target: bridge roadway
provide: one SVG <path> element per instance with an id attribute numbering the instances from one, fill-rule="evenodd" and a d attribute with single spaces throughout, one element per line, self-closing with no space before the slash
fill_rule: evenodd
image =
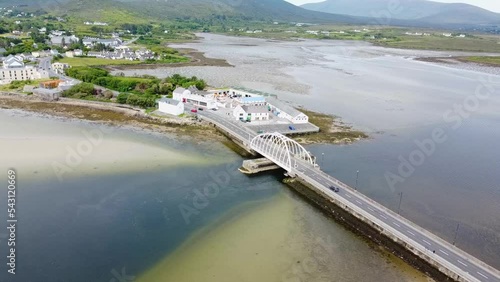
<path id="1" fill-rule="evenodd" d="M 327 195 L 338 200 L 385 230 L 389 231 L 395 236 L 422 253 L 426 253 L 432 259 L 445 266 L 468 281 L 500 282 L 500 272 L 426 230 L 420 227 L 343 183 L 313 166 L 299 159 L 294 159 L 294 168 L 289 173 L 303 179 Z M 240 139 L 245 144 L 249 146 L 250 140 L 258 135 L 238 122 L 209 111 L 201 111 L 197 113 L 201 118 L 213 123 Z M 331 190 L 331 186 L 339 187 L 340 191 L 336 193 Z"/>

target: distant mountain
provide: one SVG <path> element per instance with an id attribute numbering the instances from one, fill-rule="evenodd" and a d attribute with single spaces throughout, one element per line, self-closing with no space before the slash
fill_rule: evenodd
<path id="1" fill-rule="evenodd" d="M 352 16 L 338 15 L 308 10 L 298 7 L 283 0 L 0 0 L 0 6 L 26 4 L 32 7 L 38 7 L 53 13 L 63 13 L 80 18 L 85 18 L 105 21 L 105 16 L 116 18 L 113 14 L 114 10 L 119 14 L 136 15 L 144 20 L 153 20 L 198 19 L 216 18 L 248 20 L 272 20 L 292 22 L 304 22 L 317 23 L 321 22 L 338 23 L 363 23 L 369 21 L 365 19 L 358 19 Z"/>
<path id="2" fill-rule="evenodd" d="M 306 9 L 317 11 L 361 17 L 381 18 L 385 21 L 389 18 L 398 22 L 398 20 L 405 20 L 420 25 L 425 24 L 434 26 L 437 25 L 484 25 L 500 24 L 500 14 L 489 11 L 472 5 L 456 3 L 449 4 L 423 0 L 401 0 L 397 1 L 389 0 L 327 0 L 323 2 L 306 4 L 301 6 Z"/>

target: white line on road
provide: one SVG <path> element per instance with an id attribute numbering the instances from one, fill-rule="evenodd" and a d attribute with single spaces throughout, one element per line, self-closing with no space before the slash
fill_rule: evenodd
<path id="1" fill-rule="evenodd" d="M 459 260 L 457 260 L 459 263 L 467 267 L 468 267 L 468 265 Z"/>
<path id="2" fill-rule="evenodd" d="M 407 230 L 408 233 L 414 236 L 416 235 L 411 231 Z"/>
<path id="3" fill-rule="evenodd" d="M 446 252 L 440 249 L 439 251 L 448 256 L 449 254 Z"/>
<path id="4" fill-rule="evenodd" d="M 370 208 L 372 207 L 367 207 L 370 211 L 374 212 L 374 209 Z"/>
<path id="5" fill-rule="evenodd" d="M 424 239 L 423 238 L 423 242 L 429 245 L 430 247 L 431 243 Z"/>
<path id="6" fill-rule="evenodd" d="M 483 277 L 487 279 L 490 279 L 488 277 L 483 274 L 479 272 L 476 273 Z"/>
<path id="7" fill-rule="evenodd" d="M 357 203 L 361 205 L 363 204 L 358 200 L 356 200 Z"/>
<path id="8" fill-rule="evenodd" d="M 348 194 L 344 195 L 349 198 L 350 198 L 352 197 Z"/>
<path id="9" fill-rule="evenodd" d="M 394 222 L 393 223 L 393 224 L 399 227 L 401 227 L 398 223 Z"/>
<path id="10" fill-rule="evenodd" d="M 382 218 L 387 219 L 387 217 L 383 215 L 380 215 Z"/>

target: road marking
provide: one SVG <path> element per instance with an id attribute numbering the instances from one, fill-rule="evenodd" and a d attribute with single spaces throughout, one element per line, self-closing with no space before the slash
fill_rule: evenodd
<path id="1" fill-rule="evenodd" d="M 393 224 L 399 227 L 401 227 L 398 223 L 394 222 L 393 223 Z"/>
<path id="2" fill-rule="evenodd" d="M 370 211 L 374 212 L 374 209 L 370 208 L 372 207 L 367 207 Z"/>
<path id="3" fill-rule="evenodd" d="M 380 215 L 382 218 L 387 219 L 387 217 L 383 215 Z"/>
<path id="4" fill-rule="evenodd" d="M 363 204 L 358 200 L 356 200 L 357 203 L 361 205 Z"/>
<path id="5" fill-rule="evenodd" d="M 416 235 L 411 231 L 407 230 L 408 233 L 414 236 Z"/>
<path id="6" fill-rule="evenodd" d="M 446 252 L 440 249 L 439 251 L 448 256 L 449 254 Z"/>
<path id="7" fill-rule="evenodd" d="M 431 243 L 424 239 L 423 238 L 423 242 L 429 245 L 430 247 Z"/>
<path id="8" fill-rule="evenodd" d="M 488 277 L 483 274 L 479 272 L 476 273 L 483 277 L 487 279 L 490 279 Z"/>
<path id="9" fill-rule="evenodd" d="M 459 260 L 457 260 L 459 263 L 467 267 L 468 267 L 468 265 Z"/>
<path id="10" fill-rule="evenodd" d="M 350 198 L 352 197 L 348 194 L 344 195 L 349 198 Z"/>

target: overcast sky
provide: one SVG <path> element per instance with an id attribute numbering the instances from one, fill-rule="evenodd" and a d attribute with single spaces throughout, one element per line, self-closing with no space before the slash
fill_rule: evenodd
<path id="1" fill-rule="evenodd" d="M 500 13 L 500 1 L 496 0 L 434 0 L 438 2 L 455 3 L 459 2 L 462 3 L 466 3 L 484 8 L 496 12 Z M 296 5 L 301 5 L 301 4 L 317 2 L 321 2 L 324 0 L 285 0 L 292 3 Z"/>

